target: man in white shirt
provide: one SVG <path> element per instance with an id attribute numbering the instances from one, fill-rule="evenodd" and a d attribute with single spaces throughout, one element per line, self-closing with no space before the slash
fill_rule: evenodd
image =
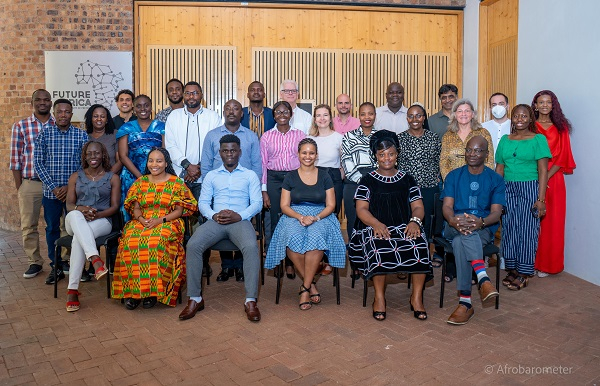
<path id="1" fill-rule="evenodd" d="M 404 88 L 399 82 L 393 82 L 388 85 L 386 92 L 386 98 L 387 104 L 379 107 L 376 110 L 375 130 L 380 130 L 384 129 L 392 131 L 398 134 L 408 129 L 407 113 L 408 109 L 403 105 L 404 97 Z"/>
<path id="2" fill-rule="evenodd" d="M 167 119 L 165 129 L 165 146 L 170 154 L 175 172 L 184 180 L 196 199 L 199 198 L 201 187 L 201 172 L 200 168 L 201 152 L 206 134 L 211 130 L 221 125 L 221 120 L 216 112 L 202 106 L 201 102 L 203 98 L 202 88 L 198 83 L 193 81 L 187 83 L 184 88 L 184 108 L 172 110 Z"/>
<path id="3" fill-rule="evenodd" d="M 492 94 L 489 100 L 490 107 L 492 111 L 492 118 L 494 119 L 482 123 L 482 126 L 489 131 L 493 142 L 494 152 L 496 152 L 500 139 L 505 135 L 510 134 L 511 125 L 511 121 L 508 116 L 510 108 L 508 101 L 508 97 L 502 93 L 499 92 Z"/>
<path id="4" fill-rule="evenodd" d="M 290 123 L 291 127 L 302 131 L 307 135 L 312 124 L 312 115 L 297 106 L 297 101 L 299 97 L 299 90 L 296 81 L 292 80 L 285 80 L 281 83 L 280 90 L 280 96 L 281 100 L 288 102 L 291 106 L 293 110 L 293 114 Z"/>

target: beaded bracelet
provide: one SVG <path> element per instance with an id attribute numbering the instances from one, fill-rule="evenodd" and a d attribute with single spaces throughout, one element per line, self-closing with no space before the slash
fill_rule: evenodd
<path id="1" fill-rule="evenodd" d="M 420 218 L 416 217 L 411 217 L 413 218 L 410 218 L 409 222 L 413 222 L 417 223 L 421 228 L 422 226 L 422 220 Z"/>

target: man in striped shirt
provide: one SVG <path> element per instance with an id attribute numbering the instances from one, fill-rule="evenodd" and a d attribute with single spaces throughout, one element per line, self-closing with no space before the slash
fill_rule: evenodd
<path id="1" fill-rule="evenodd" d="M 10 163 L 9 167 L 12 172 L 18 194 L 19 208 L 24 250 L 28 258 L 29 269 L 22 275 L 26 278 L 32 278 L 38 275 L 42 270 L 43 260 L 40 254 L 38 225 L 42 202 L 42 183 L 34 169 L 34 144 L 39 133 L 44 127 L 53 126 L 55 122 L 51 114 L 52 103 L 50 93 L 42 89 L 38 89 L 33 93 L 31 103 L 34 111 L 31 116 L 14 124 L 12 128 L 10 151 Z"/>
<path id="2" fill-rule="evenodd" d="M 48 248 L 48 255 L 52 266 L 57 263 L 57 278 L 52 271 L 46 280 L 46 284 L 54 284 L 55 280 L 59 280 L 65 277 L 60 260 L 55 263 L 55 242 L 60 236 L 60 217 L 67 212 L 65 203 L 67 192 L 67 185 L 70 175 L 81 167 L 81 154 L 83 146 L 88 140 L 88 133 L 71 125 L 72 111 L 72 103 L 66 99 L 59 99 L 54 102 L 54 109 L 55 125 L 50 125 L 43 128 L 36 138 L 34 152 L 34 167 L 43 184 L 43 193 L 42 204 L 44 208 L 44 218 L 46 222 L 46 240 Z"/>

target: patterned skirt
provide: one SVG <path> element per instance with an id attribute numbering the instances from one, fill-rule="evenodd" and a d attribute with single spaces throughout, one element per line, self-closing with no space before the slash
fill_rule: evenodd
<path id="1" fill-rule="evenodd" d="M 293 251 L 302 254 L 312 250 L 323 250 L 327 256 L 330 265 L 339 268 L 344 268 L 346 260 L 346 250 L 338 219 L 334 214 L 332 214 L 308 226 L 302 226 L 297 219 L 282 215 L 273 234 L 266 257 L 265 264 L 265 268 L 271 269 L 277 266 L 286 256 L 286 247 L 288 247 Z M 292 209 L 303 216 L 316 216 L 324 209 L 324 205 L 292 205 Z"/>
<path id="2" fill-rule="evenodd" d="M 424 232 L 415 240 L 407 239 L 404 234 L 406 223 L 398 226 L 388 226 L 391 238 L 387 240 L 374 237 L 372 228 L 361 224 L 363 228 L 353 232 L 349 245 L 349 259 L 363 274 L 367 279 L 374 275 L 394 273 L 431 273 L 431 265 L 429 254 L 428 242 Z"/>
<path id="3" fill-rule="evenodd" d="M 157 297 L 159 302 L 171 306 L 175 306 L 182 280 L 185 276 L 185 251 L 182 244 L 183 238 L 183 222 L 180 218 L 160 225 L 154 228 L 145 228 L 138 220 L 131 220 L 125 226 L 119 244 L 112 285 L 112 297 L 142 299 L 149 297 Z"/>

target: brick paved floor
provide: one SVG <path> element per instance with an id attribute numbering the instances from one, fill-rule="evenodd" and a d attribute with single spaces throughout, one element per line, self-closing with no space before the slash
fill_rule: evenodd
<path id="1" fill-rule="evenodd" d="M 589 385 L 600 384 L 600 288 L 566 273 L 543 279 L 532 278 L 528 287 L 518 293 L 502 289 L 500 308 L 483 307 L 474 293 L 475 316 L 467 326 L 450 326 L 445 321 L 456 305 L 454 282 L 447 287 L 444 309 L 438 308 L 439 282 L 424 292 L 429 319 L 424 322 L 414 319 L 408 307 L 408 291 L 405 284 L 392 279 L 387 291 L 388 319 L 379 323 L 371 317 L 372 288 L 369 294 L 367 309 L 362 307 L 362 282 L 353 290 L 346 271 L 341 280 L 341 305 L 337 306 L 330 276 L 319 282 L 323 303 L 304 313 L 297 308 L 297 288 L 301 282 L 285 279 L 280 305 L 274 303 L 276 281 L 270 272 L 262 289 L 259 305 L 264 319 L 256 324 L 247 321 L 243 309 L 243 285 L 232 280 L 217 284 L 218 258 L 211 260 L 215 272 L 211 285 L 205 288 L 206 308 L 191 320 L 180 322 L 177 317 L 183 305 L 173 309 L 159 304 L 154 309 L 127 311 L 119 301 L 106 299 L 105 281 L 82 283 L 80 287 L 82 307 L 77 313 L 66 313 L 66 280 L 59 282 L 59 299 L 53 299 L 51 286 L 43 284 L 50 268 L 34 279 L 23 279 L 22 274 L 27 268 L 19 233 L 0 231 L 0 384 L 147 385 L 187 384 L 191 385 L 364 384 L 380 385 L 389 384 L 464 385 L 476 384 Z"/>

